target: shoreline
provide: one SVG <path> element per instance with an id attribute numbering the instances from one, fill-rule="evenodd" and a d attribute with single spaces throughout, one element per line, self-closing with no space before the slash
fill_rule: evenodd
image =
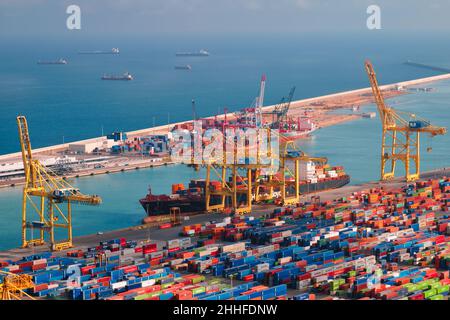
<path id="1" fill-rule="evenodd" d="M 348 95 L 356 94 L 360 95 L 364 94 L 371 93 L 371 87 L 363 88 L 329 94 L 321 96 L 292 101 L 291 104 L 291 110 L 304 106 L 304 105 L 340 97 L 344 97 Z M 450 73 L 446 74 L 411 80 L 379 86 L 382 91 L 392 89 L 398 86 L 410 86 L 450 79 Z M 49 146 L 33 149 L 34 154 L 45 153 L 45 152 L 61 150 L 67 148 L 71 144 L 99 141 L 100 140 L 106 138 L 106 136 L 101 136 L 87 139 Z M 185 123 L 191 121 L 189 120 L 164 125 L 134 130 L 126 132 L 128 136 L 144 135 L 149 133 L 166 132 L 168 128 L 176 125 Z M 12 153 L 0 155 L 0 161 L 6 160 L 15 157 L 21 157 L 20 151 Z M 263 111 L 270 111 L 274 109 L 275 105 L 262 107 Z M 222 118 L 226 115 L 222 114 L 217 116 L 218 120 Z M 204 119 L 212 119 L 214 116 L 206 117 Z M 388 99 L 390 97 L 384 97 Z"/>
<path id="2" fill-rule="evenodd" d="M 334 114 L 332 111 L 350 109 L 354 106 L 365 106 L 374 102 L 371 89 L 370 87 L 329 94 L 321 96 L 292 101 L 289 110 L 289 115 L 294 117 L 299 116 L 308 116 L 317 126 L 320 129 L 339 124 L 359 119 L 364 115 L 361 113 L 351 112 L 347 114 Z M 162 158 L 159 162 L 153 162 L 148 157 L 146 160 L 138 161 L 128 166 L 109 167 L 107 168 L 84 170 L 65 175 L 64 178 L 73 178 L 93 176 L 101 174 L 106 174 L 136 170 L 143 168 L 157 167 L 174 164 L 170 160 Z M 380 86 L 386 100 L 397 96 L 412 93 L 398 90 L 399 87 L 405 87 L 450 79 L 450 73 L 447 74 L 411 80 Z M 33 154 L 39 158 L 39 155 L 44 156 L 56 156 L 67 150 L 70 144 L 74 144 L 101 141 L 105 140 L 107 136 L 103 136 L 56 145 L 33 149 Z M 169 124 L 126 132 L 127 136 L 131 138 L 144 135 L 155 134 L 166 134 L 173 126 L 185 123 L 191 120 Z M 5 188 L 18 186 L 24 184 L 23 178 L 0 181 L 0 191 Z M 0 162 L 20 162 L 21 156 L 21 152 L 9 153 L 11 154 L 0 155 Z M 203 119 L 223 119 L 226 115 L 211 116 Z M 267 106 L 262 108 L 265 112 L 273 110 L 275 106 Z M 123 156 L 115 157 L 111 156 L 111 161 L 122 158 L 127 159 Z M 228 117 L 233 118 L 233 114 L 228 114 Z"/>

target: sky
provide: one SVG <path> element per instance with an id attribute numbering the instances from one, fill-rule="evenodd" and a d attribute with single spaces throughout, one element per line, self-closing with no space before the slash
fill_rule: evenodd
<path id="1" fill-rule="evenodd" d="M 378 5 L 381 10 L 381 29 L 386 32 L 393 31 L 409 32 L 422 31 L 426 32 L 450 30 L 450 20 L 448 16 L 450 9 L 450 1 L 446 0 L 68 0 L 0 0 L 0 36 L 13 36 L 31 35 L 35 36 L 58 35 L 70 32 L 97 35 L 111 34 L 118 35 L 175 34 L 234 34 L 249 33 L 272 34 L 306 33 L 314 31 L 329 32 L 367 31 L 366 22 L 368 15 L 366 11 L 369 5 Z M 66 26 L 67 13 L 66 8 L 73 3 L 81 8 L 81 30 L 68 30 Z"/>

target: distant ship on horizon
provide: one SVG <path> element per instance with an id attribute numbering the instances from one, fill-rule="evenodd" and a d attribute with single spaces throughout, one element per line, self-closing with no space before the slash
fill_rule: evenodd
<path id="1" fill-rule="evenodd" d="M 178 52 L 177 51 L 176 56 L 208 56 L 210 55 L 209 52 L 203 49 L 202 49 L 197 52 Z"/>
<path id="2" fill-rule="evenodd" d="M 37 63 L 37 64 L 44 65 L 64 65 L 68 63 L 69 62 L 65 59 L 61 58 L 60 59 L 53 61 L 43 61 L 39 60 Z"/>
<path id="3" fill-rule="evenodd" d="M 104 75 L 100 78 L 103 80 L 132 80 L 134 79 L 132 75 L 128 72 L 127 72 L 122 75 Z"/>
<path id="4" fill-rule="evenodd" d="M 190 65 L 179 65 L 174 67 L 176 68 L 174 69 L 179 70 L 192 70 L 192 66 Z"/>
<path id="5" fill-rule="evenodd" d="M 107 51 L 98 50 L 90 51 L 78 51 L 78 54 L 119 54 L 120 52 L 118 48 L 112 48 L 111 50 Z"/>

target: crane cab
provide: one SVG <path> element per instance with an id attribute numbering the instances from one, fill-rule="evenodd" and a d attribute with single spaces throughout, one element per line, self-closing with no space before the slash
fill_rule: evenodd
<path id="1" fill-rule="evenodd" d="M 419 129 L 430 126 L 430 123 L 425 121 L 417 120 L 412 120 L 414 121 L 409 121 L 409 128 L 414 129 Z"/>
<path id="2" fill-rule="evenodd" d="M 57 200 L 62 201 L 66 198 L 72 195 L 74 195 L 80 193 L 79 189 L 75 188 L 67 188 L 63 189 L 57 189 L 53 191 L 53 197 Z"/>

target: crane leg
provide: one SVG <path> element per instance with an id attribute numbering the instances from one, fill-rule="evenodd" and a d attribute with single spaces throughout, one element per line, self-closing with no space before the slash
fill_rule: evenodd
<path id="1" fill-rule="evenodd" d="M 383 128 L 382 138 L 381 159 L 381 180 L 383 181 L 388 180 L 393 178 L 395 173 L 396 161 L 395 157 L 396 151 L 397 136 L 395 131 L 388 131 Z M 391 164 L 390 171 L 387 172 L 386 164 L 390 160 Z M 388 139 L 389 139 L 388 134 L 390 137 L 391 145 L 386 144 Z"/>
<path id="2" fill-rule="evenodd" d="M 70 201 L 68 201 L 67 206 L 68 211 L 67 214 L 67 223 L 68 231 L 67 229 L 68 235 L 68 243 L 72 246 L 73 235 L 72 234 L 72 218 L 71 216 L 72 210 Z"/>
<path id="3" fill-rule="evenodd" d="M 395 176 L 396 162 L 397 161 L 396 157 L 398 140 L 397 133 L 398 132 L 394 131 L 392 133 L 392 139 L 391 158 L 392 156 L 391 163 L 391 172 L 388 174 L 389 178 L 390 179 L 394 177 Z"/>
<path id="4" fill-rule="evenodd" d="M 416 141 L 416 155 L 415 159 L 416 167 L 416 171 L 417 179 L 420 178 L 420 132 L 417 132 Z"/>
<path id="5" fill-rule="evenodd" d="M 45 197 L 41 197 L 40 202 L 40 222 L 44 224 L 45 222 Z M 40 241 L 43 246 L 44 242 L 44 230 L 42 227 L 40 230 Z"/>
<path id="6" fill-rule="evenodd" d="M 413 180 L 412 177 L 410 173 L 410 156 L 411 158 L 410 149 L 410 134 L 408 131 L 405 135 L 406 137 L 406 143 L 405 147 L 406 151 L 405 161 L 405 165 L 406 181 L 411 181 Z"/>
<path id="7" fill-rule="evenodd" d="M 27 247 L 28 243 L 27 242 L 27 233 L 26 218 L 26 214 L 27 206 L 26 208 L 27 200 L 27 195 L 24 189 L 22 200 L 22 246 L 23 248 Z"/>
<path id="8" fill-rule="evenodd" d="M 409 169 L 411 169 L 410 167 L 411 163 L 411 159 L 412 159 L 415 165 L 415 172 L 413 173 L 407 172 L 407 178 L 406 176 L 407 181 L 414 181 L 420 178 L 420 133 L 416 132 L 415 138 L 415 142 L 414 140 L 410 138 L 410 134 L 408 134 L 408 138 L 409 144 L 407 145 L 411 148 L 408 148 L 408 161 Z"/>
<path id="9" fill-rule="evenodd" d="M 210 171 L 211 167 L 212 166 L 208 165 L 206 167 L 206 174 L 205 189 L 205 193 L 206 211 L 209 212 L 210 210 L 209 206 L 210 204 Z"/>
<path id="10" fill-rule="evenodd" d="M 48 198 L 48 211 L 50 226 L 50 244 L 51 250 L 55 250 L 56 245 L 55 243 L 54 224 L 54 217 L 53 204 L 53 200 L 50 198 Z"/>

